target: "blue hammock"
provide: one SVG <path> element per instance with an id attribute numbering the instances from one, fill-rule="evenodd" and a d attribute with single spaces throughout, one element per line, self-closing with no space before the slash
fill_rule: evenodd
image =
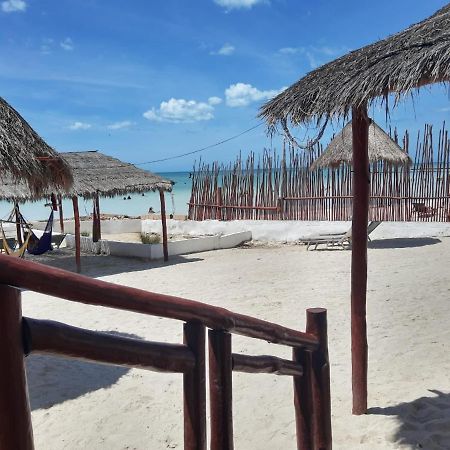
<path id="1" fill-rule="evenodd" d="M 39 238 L 35 235 L 31 229 L 28 229 L 31 233 L 28 243 L 27 249 L 28 253 L 35 255 L 40 255 L 48 251 L 52 250 L 51 239 L 52 241 L 52 237 L 53 215 L 54 213 L 52 209 L 45 229 L 43 235 Z M 20 214 L 22 223 L 27 224 L 21 213 Z"/>

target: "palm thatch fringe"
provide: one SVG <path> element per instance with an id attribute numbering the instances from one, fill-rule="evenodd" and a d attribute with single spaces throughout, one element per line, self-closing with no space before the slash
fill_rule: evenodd
<path id="1" fill-rule="evenodd" d="M 62 190 L 70 188 L 72 181 L 72 175 L 68 165 L 31 127 L 19 113 L 0 97 L 0 182 L 21 182 L 25 184 L 24 188 L 34 196 L 49 188 L 58 188 Z"/>
<path id="2" fill-rule="evenodd" d="M 311 72 L 280 94 L 262 106 L 259 116 L 266 120 L 270 129 L 274 129 L 278 123 L 286 130 L 289 121 L 293 126 L 314 121 L 318 124 L 325 123 L 330 119 L 344 118 L 348 117 L 352 107 L 360 107 L 366 104 L 370 105 L 376 98 L 383 97 L 388 109 L 388 95 L 394 92 L 396 102 L 404 95 L 423 85 L 440 82 L 450 82 L 450 3 L 427 19 L 385 39 L 351 52 Z"/>

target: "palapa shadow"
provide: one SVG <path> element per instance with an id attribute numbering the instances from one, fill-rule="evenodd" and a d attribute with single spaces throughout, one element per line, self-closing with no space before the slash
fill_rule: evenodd
<path id="1" fill-rule="evenodd" d="M 61 356 L 38 354 L 32 354 L 26 358 L 26 367 L 28 388 L 31 408 L 32 410 L 47 409 L 53 406 L 97 390 L 111 387 L 123 376 L 129 372 L 130 368 L 90 362 Z M 107 331 L 106 333 L 137 339 L 141 337 L 132 334 Z"/>
<path id="2" fill-rule="evenodd" d="M 386 249 L 405 248 L 409 248 L 420 247 L 438 244 L 442 241 L 436 238 L 424 237 L 422 238 L 403 238 L 381 239 L 377 239 L 372 241 L 368 243 L 368 248 L 373 249 Z"/>
<path id="3" fill-rule="evenodd" d="M 435 390 L 429 390 L 436 396 L 430 397 L 422 397 L 410 402 L 401 403 L 397 405 L 383 408 L 379 407 L 370 408 L 366 413 L 370 415 L 379 415 L 396 416 L 400 425 L 394 437 L 397 445 L 408 445 L 412 449 L 420 448 L 429 450 L 450 449 L 450 393 L 445 393 Z"/>
<path id="4" fill-rule="evenodd" d="M 183 256 L 170 256 L 169 261 L 165 262 L 162 260 L 147 260 L 136 258 L 129 258 L 106 255 L 81 254 L 81 273 L 91 277 L 98 277 L 128 272 L 142 271 L 154 268 L 160 268 L 175 265 L 202 261 L 204 259 L 189 255 Z M 53 267 L 76 272 L 76 266 L 74 252 L 66 249 L 54 250 L 38 257 L 33 257 L 33 255 L 26 255 L 26 259 Z"/>

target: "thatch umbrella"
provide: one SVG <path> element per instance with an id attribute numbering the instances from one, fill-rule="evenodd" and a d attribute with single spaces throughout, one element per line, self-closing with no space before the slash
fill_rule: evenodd
<path id="1" fill-rule="evenodd" d="M 373 121 L 370 122 L 368 134 L 368 152 L 369 162 L 372 163 L 383 161 L 395 166 L 409 165 L 412 161 L 408 155 L 386 132 Z M 337 167 L 342 164 L 353 165 L 352 134 L 352 125 L 350 121 L 331 141 L 325 150 L 310 166 L 310 170 L 329 167 Z"/>
<path id="2" fill-rule="evenodd" d="M 314 121 L 322 126 L 322 133 L 328 120 L 348 117 L 351 111 L 353 132 L 353 196 L 351 298 L 352 320 L 352 368 L 353 414 L 364 414 L 367 409 L 367 339 L 366 316 L 367 266 L 367 227 L 369 200 L 369 188 L 368 131 L 370 123 L 367 114 L 367 107 L 376 99 L 382 97 L 388 109 L 388 95 L 394 93 L 396 101 L 403 95 L 430 83 L 445 83 L 450 81 L 450 3 L 427 19 L 385 39 L 352 52 L 311 72 L 262 107 L 260 114 L 267 122 L 270 129 L 280 124 L 289 136 L 288 124 L 297 125 Z"/>
<path id="3" fill-rule="evenodd" d="M 72 181 L 72 174 L 68 165 L 31 127 L 19 113 L 0 97 L 0 183 L 4 178 L 25 181 L 32 195 L 37 195 L 44 190 L 50 188 L 59 188 L 64 190 L 71 187 Z"/>

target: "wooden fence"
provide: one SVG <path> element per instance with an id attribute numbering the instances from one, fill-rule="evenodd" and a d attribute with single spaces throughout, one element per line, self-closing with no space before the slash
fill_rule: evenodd
<path id="1" fill-rule="evenodd" d="M 265 151 L 257 163 L 252 152 L 244 163 L 240 155 L 234 163 L 227 165 L 201 163 L 194 167 L 188 217 L 193 220 L 217 219 L 222 220 L 350 220 L 352 212 L 352 168 L 347 165 L 329 169 L 309 170 L 310 164 L 323 152 L 323 147 L 319 144 L 305 152 L 296 151 L 292 148 L 285 148 L 280 156 L 275 152 Z M 413 163 L 409 166 L 396 167 L 382 162 L 371 164 L 369 220 L 400 221 L 450 221 L 450 141 L 444 124 L 438 133 L 436 144 L 431 126 L 427 125 L 422 133 L 417 134 Z M 407 131 L 402 140 L 403 148 L 410 154 L 410 137 Z M 399 141 L 395 130 L 391 137 Z"/>
<path id="2" fill-rule="evenodd" d="M 0 255 L 0 450 L 33 450 L 33 437 L 24 366 L 24 355 L 31 353 L 48 353 L 118 365 L 141 368 L 161 372 L 183 373 L 184 425 L 184 449 L 189 450 L 206 450 L 206 387 L 205 334 L 208 326 L 210 397 L 210 449 L 215 450 L 233 450 L 232 387 L 232 372 L 267 373 L 293 377 L 295 412 L 298 450 L 331 449 L 331 411 L 326 309 L 308 309 L 306 332 L 297 331 L 279 325 L 198 302 L 144 291 L 101 281 L 31 262 Z M 55 322 L 21 317 L 21 289 L 26 289 L 72 301 L 108 307 L 184 321 L 184 344 L 149 342 L 86 330 Z M 293 359 L 288 360 L 270 356 L 250 356 L 232 353 L 232 333 L 293 347 Z"/>

